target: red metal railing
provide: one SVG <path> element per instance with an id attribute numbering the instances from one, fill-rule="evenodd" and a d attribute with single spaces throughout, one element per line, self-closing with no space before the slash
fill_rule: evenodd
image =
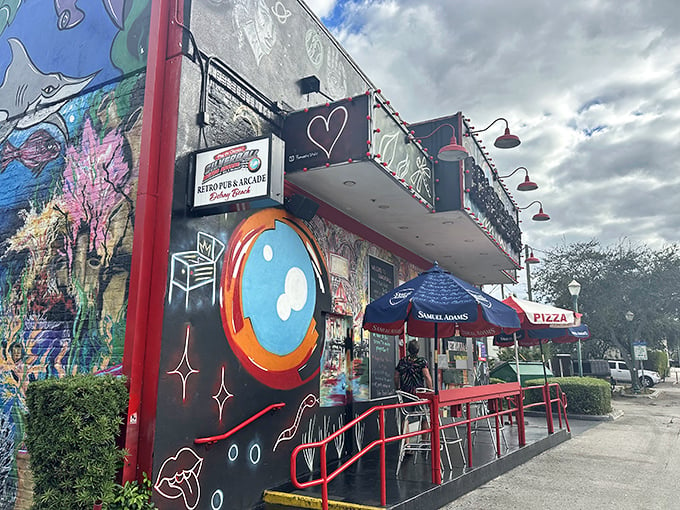
<path id="1" fill-rule="evenodd" d="M 566 398 L 556 382 L 546 387 L 540 386 L 531 388 L 543 388 L 544 396 L 550 396 L 549 386 L 557 386 L 557 398 L 524 406 L 524 391 L 517 382 L 440 391 L 438 394 L 432 393 L 419 394 L 420 401 L 377 406 L 369 409 L 321 441 L 298 445 L 291 454 L 291 480 L 295 487 L 301 489 L 321 485 L 323 510 L 328 510 L 328 483 L 351 466 L 367 453 L 376 447 L 380 447 L 380 481 L 381 505 L 386 506 L 386 481 L 385 448 L 388 443 L 424 434 L 430 434 L 432 475 L 433 483 L 441 484 L 440 449 L 440 431 L 453 427 L 466 426 L 468 451 L 467 466 L 472 467 L 472 426 L 476 421 L 494 418 L 495 423 L 496 455 L 501 457 L 501 428 L 502 420 L 506 415 L 511 421 L 513 414 L 516 418 L 519 446 L 526 445 L 526 436 L 524 428 L 524 408 L 545 405 L 549 410 L 552 403 L 557 402 L 561 429 L 563 413 L 566 422 Z M 367 418 L 378 413 L 379 438 L 366 445 L 335 469 L 329 473 L 327 463 L 327 447 L 330 442 Z M 426 428 L 387 437 L 385 430 L 385 411 L 409 407 L 429 404 L 430 412 L 430 426 Z M 320 473 L 319 478 L 301 482 L 297 480 L 297 459 L 301 451 L 318 447 L 320 454 Z M 439 417 L 440 410 L 445 407 L 450 407 L 453 416 L 462 416 L 462 408 L 466 409 L 465 419 L 440 425 Z M 472 417 L 471 406 L 475 402 L 485 402 L 490 413 Z M 550 434 L 553 430 L 551 414 L 547 425 Z M 508 408 L 504 408 L 503 402 L 509 403 Z"/>
<path id="2" fill-rule="evenodd" d="M 426 428 L 411 432 L 389 437 L 385 436 L 385 411 L 389 410 L 430 404 L 427 400 L 377 406 L 369 409 L 321 441 L 298 445 L 291 454 L 291 480 L 296 487 L 302 489 L 318 485 L 322 485 L 322 510 L 328 510 L 328 483 L 338 476 L 376 446 L 380 446 L 380 479 L 381 505 L 386 506 L 386 481 L 385 448 L 387 443 L 432 432 L 432 428 Z M 378 413 L 379 433 L 379 438 L 368 444 L 333 471 L 328 473 L 326 449 L 329 443 L 337 437 L 376 412 Z M 312 448 L 320 448 L 320 478 L 300 483 L 297 478 L 297 457 L 300 452 Z"/>
<path id="3" fill-rule="evenodd" d="M 531 404 L 524 405 L 525 409 L 545 406 L 546 417 L 548 432 L 552 434 L 554 431 L 554 426 L 552 414 L 552 404 L 557 403 L 558 419 L 558 423 L 560 430 L 562 427 L 562 420 L 564 419 L 567 431 L 570 432 L 570 427 L 568 421 L 566 410 L 567 406 L 567 400 L 566 395 L 561 389 L 558 383 L 551 383 L 545 385 L 533 386 L 524 388 L 524 393 L 528 390 L 541 390 L 543 395 L 543 401 L 539 401 Z M 552 396 L 551 388 L 556 388 L 555 397 Z"/>
<path id="4" fill-rule="evenodd" d="M 204 438 L 198 438 L 194 440 L 194 444 L 212 444 L 218 441 L 226 439 L 232 435 L 268 412 L 277 410 L 280 408 L 285 406 L 285 403 L 275 403 L 277 404 L 272 404 L 265 408 L 223 434 Z"/>

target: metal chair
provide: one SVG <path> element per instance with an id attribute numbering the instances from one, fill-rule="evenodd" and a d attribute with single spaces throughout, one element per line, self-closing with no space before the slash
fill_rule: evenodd
<path id="1" fill-rule="evenodd" d="M 400 408 L 401 413 L 398 423 L 399 434 L 413 432 L 423 429 L 423 424 L 425 424 L 425 429 L 430 428 L 430 411 L 428 406 L 424 405 L 416 405 L 413 407 L 406 407 Z M 421 436 L 413 436 L 409 438 L 405 438 L 400 441 L 400 446 L 396 474 L 398 475 L 401 466 L 407 452 L 414 452 L 415 456 L 419 452 L 429 453 L 431 450 L 431 443 L 428 435 Z M 457 442 L 462 443 L 461 439 L 455 440 L 447 438 L 444 429 L 441 434 L 440 448 L 445 451 L 448 463 L 449 470 L 453 470 L 448 445 Z M 397 390 L 397 397 L 400 403 L 413 402 L 417 402 L 422 400 L 416 396 L 409 393 Z M 442 467 L 443 467 L 443 459 L 440 459 Z M 460 445 L 462 453 L 462 444 Z M 416 459 L 414 455 L 414 464 Z"/>
<path id="2" fill-rule="evenodd" d="M 473 423 L 472 430 L 472 444 L 474 444 L 478 431 L 489 431 L 494 450 L 497 450 L 495 430 L 495 424 L 491 424 L 491 418 L 488 411 L 489 409 L 487 400 L 473 403 L 474 413 L 475 417 L 485 416 L 485 419 L 481 420 L 477 420 Z M 506 452 L 509 448 L 508 442 L 504 432 L 504 425 L 502 419 L 499 422 L 499 431 L 501 439 L 501 444 L 505 444 Z M 481 423 L 486 421 L 486 426 Z"/>
<path id="3" fill-rule="evenodd" d="M 446 428 L 441 430 L 441 442 L 445 448 L 450 468 L 452 464 L 450 459 L 450 455 L 448 447 L 450 445 L 458 444 L 459 449 L 464 468 L 467 464 L 466 457 L 463 446 L 463 439 L 460 435 L 457 426 Z M 434 393 L 434 390 L 429 388 L 417 388 L 416 393 Z M 451 429 L 456 438 L 448 437 L 446 433 Z M 440 428 L 443 424 L 441 414 L 439 417 L 439 422 Z M 452 419 L 455 423 L 455 418 Z"/>

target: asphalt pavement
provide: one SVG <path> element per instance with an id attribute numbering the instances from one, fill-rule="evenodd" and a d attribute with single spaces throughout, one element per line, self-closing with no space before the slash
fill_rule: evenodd
<path id="1" fill-rule="evenodd" d="M 631 397 L 615 396 L 612 402 L 616 419 L 608 421 L 593 421 L 570 419 L 573 438 L 534 458 L 445 506 L 439 510 L 481 509 L 564 510 L 597 509 L 636 510 L 679 509 L 680 502 L 680 370 L 672 369 L 671 377 L 654 387 L 656 395 Z"/>

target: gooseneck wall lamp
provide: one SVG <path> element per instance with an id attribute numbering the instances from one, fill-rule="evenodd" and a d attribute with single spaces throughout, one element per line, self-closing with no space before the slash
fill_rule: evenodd
<path id="1" fill-rule="evenodd" d="M 544 212 L 543 207 L 541 201 L 536 200 L 524 207 L 519 207 L 518 210 L 524 210 L 530 207 L 534 204 L 538 203 L 540 207 L 539 212 L 533 215 L 532 220 L 535 221 L 546 221 L 550 220 L 550 216 Z"/>
<path id="2" fill-rule="evenodd" d="M 421 140 L 428 138 L 435 134 L 440 128 L 447 126 L 453 130 L 453 133 L 449 143 L 438 150 L 438 159 L 451 162 L 460 161 L 464 159 L 468 156 L 468 151 L 461 145 L 457 143 L 456 136 L 456 131 L 453 125 L 445 123 L 440 125 L 429 134 L 425 136 L 418 136 L 417 139 L 418 143 L 421 143 Z"/>
<path id="3" fill-rule="evenodd" d="M 535 182 L 531 181 L 528 174 L 528 171 L 524 166 L 518 167 L 508 175 L 498 177 L 499 179 L 503 179 L 508 178 L 515 174 L 518 170 L 524 170 L 525 174 L 525 180 L 517 186 L 517 191 L 528 191 L 535 190 L 539 187 Z"/>
<path id="4" fill-rule="evenodd" d="M 510 133 L 508 122 L 505 118 L 498 118 L 489 124 L 485 129 L 469 131 L 467 135 L 472 135 L 478 133 L 486 131 L 498 121 L 500 120 L 504 121 L 506 126 L 505 129 L 504 134 L 500 136 L 495 140 L 494 145 L 498 148 L 504 149 L 517 147 L 521 142 L 517 136 Z"/>

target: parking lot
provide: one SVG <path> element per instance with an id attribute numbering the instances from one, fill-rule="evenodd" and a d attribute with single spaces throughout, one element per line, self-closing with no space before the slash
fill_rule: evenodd
<path id="1" fill-rule="evenodd" d="M 613 406 L 619 417 L 609 421 L 586 421 L 571 419 L 572 439 L 551 449 L 445 506 L 440 510 L 479 509 L 520 509 L 527 510 L 566 509 L 667 509 L 679 507 L 677 486 L 680 472 L 680 369 L 673 368 L 670 377 L 655 387 L 657 395 L 632 397 L 614 396 Z"/>

